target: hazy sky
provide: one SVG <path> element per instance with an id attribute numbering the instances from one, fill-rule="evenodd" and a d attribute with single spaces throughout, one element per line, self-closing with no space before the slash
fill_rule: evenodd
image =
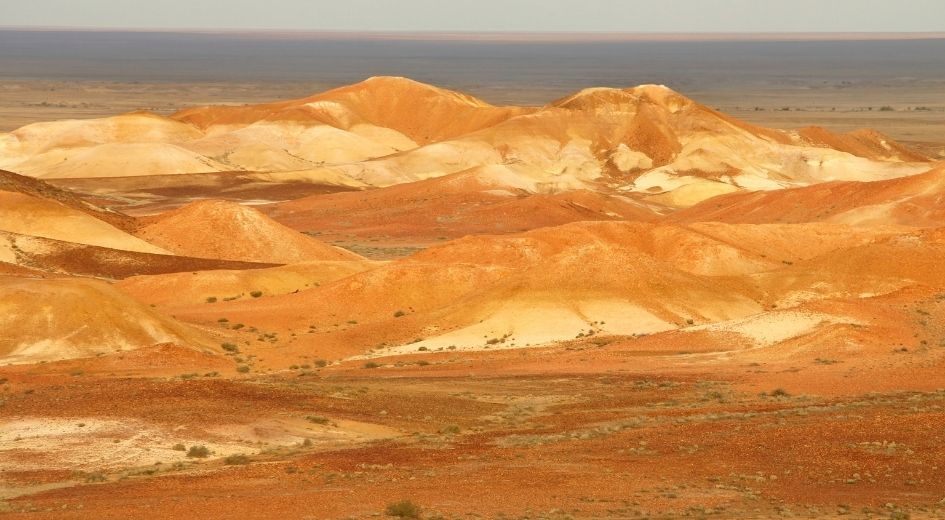
<path id="1" fill-rule="evenodd" d="M 945 0 L 465 0 L 33 0 L 0 0 L 0 26 L 62 26 L 108 28 L 215 28 L 381 31 L 513 31 L 650 32 L 945 32 Z"/>

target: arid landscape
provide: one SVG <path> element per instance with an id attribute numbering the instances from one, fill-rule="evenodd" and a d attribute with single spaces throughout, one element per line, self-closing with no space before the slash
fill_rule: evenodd
<path id="1" fill-rule="evenodd" d="M 944 518 L 945 510 L 945 114 L 941 70 L 926 78 L 791 90 L 789 77 L 773 89 L 706 87 L 706 101 L 662 84 L 583 88 L 538 101 L 556 88 L 480 88 L 523 103 L 492 103 L 473 94 L 400 76 L 378 76 L 313 92 L 305 82 L 127 81 L 0 76 L 0 517 L 14 519 L 241 518 L 251 519 L 400 518 L 458 519 L 709 518 Z"/>

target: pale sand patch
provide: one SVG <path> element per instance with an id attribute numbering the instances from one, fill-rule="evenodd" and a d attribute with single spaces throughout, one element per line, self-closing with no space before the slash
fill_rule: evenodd
<path id="1" fill-rule="evenodd" d="M 747 337 L 759 346 L 768 346 L 812 332 L 823 324 L 832 323 L 859 323 L 852 319 L 819 313 L 792 310 L 768 312 L 741 319 L 688 328 L 692 331 L 702 330 L 714 332 L 734 332 Z"/>
<path id="2" fill-rule="evenodd" d="M 351 359 L 357 359 L 414 353 L 420 349 L 435 350 L 456 347 L 452 350 L 474 351 L 490 349 L 520 348 L 573 339 L 578 335 L 592 331 L 596 334 L 617 335 L 646 334 L 674 329 L 676 325 L 662 320 L 640 306 L 624 300 L 607 299 L 579 302 L 569 305 L 553 302 L 523 302 L 515 301 L 502 303 L 500 308 L 483 321 L 415 343 L 384 349 L 367 356 L 357 356 Z M 492 340 L 504 338 L 503 342 L 488 344 Z"/>
<path id="3" fill-rule="evenodd" d="M 245 424 L 225 424 L 202 428 L 174 426 L 127 418 L 119 420 L 90 417 L 56 418 L 23 416 L 9 418 L 0 422 L 0 470 L 20 470 L 66 469 L 92 472 L 153 465 L 158 462 L 163 465 L 196 460 L 186 456 L 186 451 L 174 450 L 176 443 L 189 447 L 199 445 L 210 449 L 210 459 L 237 454 L 253 455 L 267 448 L 298 446 L 308 438 L 314 447 L 343 445 L 399 436 L 403 432 L 383 426 L 344 420 L 332 421 L 325 425 L 314 424 L 302 418 L 267 418 Z"/>
<path id="4" fill-rule="evenodd" d="M 246 453 L 249 446 L 229 440 L 198 438 L 190 434 L 176 434 L 174 428 L 133 419 L 109 420 L 92 417 L 58 418 L 36 417 L 9 418 L 0 424 L 0 468 L 6 470 L 73 469 L 83 471 L 96 471 L 155 464 L 159 462 L 164 464 L 188 460 L 184 451 L 173 450 L 173 446 L 178 443 L 188 446 L 203 445 L 220 457 L 236 453 Z"/>
<path id="5" fill-rule="evenodd" d="M 717 196 L 739 191 L 739 188 L 730 184 L 705 180 L 702 180 L 683 185 L 671 191 L 651 197 L 650 200 L 679 208 L 684 208 L 693 206 L 703 201 Z"/>

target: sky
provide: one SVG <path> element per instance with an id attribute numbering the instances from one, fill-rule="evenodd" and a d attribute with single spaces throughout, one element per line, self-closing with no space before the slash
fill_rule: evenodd
<path id="1" fill-rule="evenodd" d="M 726 33 L 751 32 L 945 32 L 945 0 L 20 0 L 19 0 L 0 0 L 0 26 L 169 29 L 231 29 L 337 31 L 531 32 Z"/>

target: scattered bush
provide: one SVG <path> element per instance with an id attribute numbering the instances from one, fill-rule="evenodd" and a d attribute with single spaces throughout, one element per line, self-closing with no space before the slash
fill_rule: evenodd
<path id="1" fill-rule="evenodd" d="M 461 430 L 458 425 L 448 425 L 440 430 L 440 434 L 453 435 L 458 434 Z"/>
<path id="2" fill-rule="evenodd" d="M 208 457 L 210 453 L 209 449 L 204 446 L 200 445 L 194 445 L 196 446 L 191 446 L 187 452 L 186 456 L 190 458 L 204 458 Z"/>
<path id="3" fill-rule="evenodd" d="M 307 416 L 306 418 L 308 421 L 316 424 L 325 425 L 329 423 L 329 419 L 323 416 L 319 416 L 318 415 L 314 416 Z"/>
<path id="4" fill-rule="evenodd" d="M 409 518 L 416 519 L 420 518 L 421 512 L 420 506 L 409 500 L 404 500 L 393 503 L 387 505 L 385 512 L 387 515 L 401 518 Z"/>
<path id="5" fill-rule="evenodd" d="M 250 459 L 248 456 L 241 454 L 236 454 L 228 456 L 224 459 L 224 463 L 228 465 L 244 465 L 250 463 Z"/>
<path id="6" fill-rule="evenodd" d="M 789 397 L 790 395 L 787 391 L 782 388 L 778 388 L 774 390 L 769 394 L 773 397 Z"/>
<path id="7" fill-rule="evenodd" d="M 250 291 L 250 296 L 254 298 L 258 298 L 262 296 L 262 291 L 256 290 L 251 292 Z"/>
<path id="8" fill-rule="evenodd" d="M 217 298 L 214 296 L 210 296 L 206 298 L 206 303 L 215 303 L 217 302 Z"/>
<path id="9" fill-rule="evenodd" d="M 232 343 L 231 343 L 226 342 L 221 344 L 221 348 L 226 351 L 229 352 L 237 353 L 240 351 L 239 350 L 238 346 Z"/>
<path id="10" fill-rule="evenodd" d="M 396 319 L 397 318 L 404 316 L 406 314 L 405 312 L 401 310 L 397 310 L 393 315 Z"/>
<path id="11" fill-rule="evenodd" d="M 242 373 L 247 373 L 250 371 L 250 367 L 246 365 L 241 365 L 236 368 L 237 372 Z"/>
<path id="12" fill-rule="evenodd" d="M 176 451 L 186 451 L 186 448 L 184 444 L 180 443 L 173 445 L 172 449 Z"/>
<path id="13" fill-rule="evenodd" d="M 102 473 L 97 472 L 93 473 L 90 473 L 85 476 L 85 481 L 88 483 L 94 483 L 103 482 L 107 481 L 107 477 Z"/>
<path id="14" fill-rule="evenodd" d="M 327 361 L 322 359 L 319 359 L 314 362 L 316 367 L 322 368 L 323 367 L 327 366 Z"/>

